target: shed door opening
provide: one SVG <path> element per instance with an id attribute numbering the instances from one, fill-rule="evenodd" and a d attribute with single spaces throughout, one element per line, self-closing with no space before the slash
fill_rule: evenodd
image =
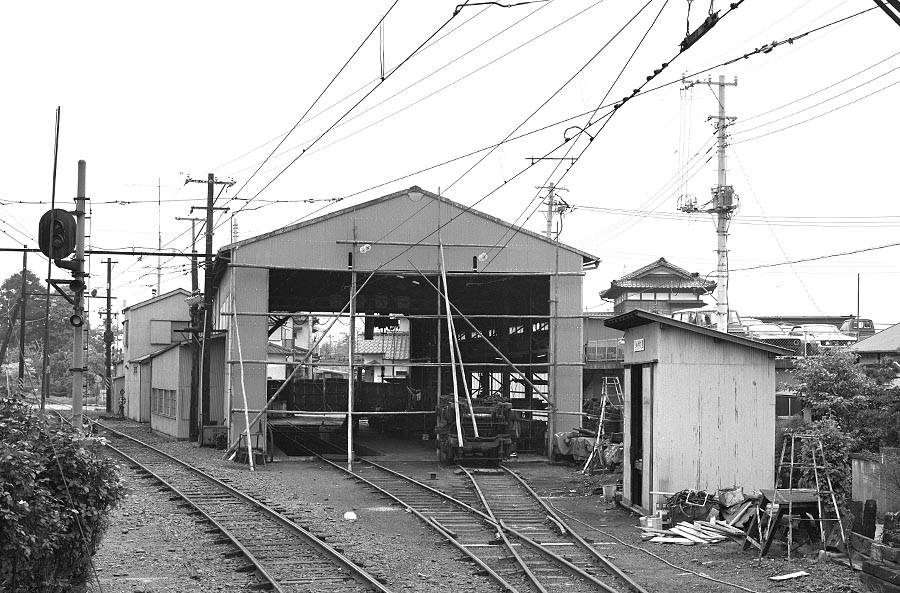
<path id="1" fill-rule="evenodd" d="M 642 398 L 643 388 L 642 383 L 643 365 L 631 365 L 630 370 L 630 400 L 631 404 L 630 413 L 630 427 L 631 491 L 631 502 L 635 505 L 641 505 L 643 500 L 642 493 L 643 471 L 643 403 Z"/>

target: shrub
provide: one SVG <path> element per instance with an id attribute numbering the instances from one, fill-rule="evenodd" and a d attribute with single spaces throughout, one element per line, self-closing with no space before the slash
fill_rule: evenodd
<path id="1" fill-rule="evenodd" d="M 108 512 L 125 494 L 114 463 L 98 456 L 97 451 L 102 444 L 101 439 L 75 434 L 69 426 L 52 420 L 19 401 L 12 399 L 0 399 L 0 590 L 27 593 L 51 593 L 82 590 L 91 575 L 90 562 L 108 525 Z"/>
<path id="2" fill-rule="evenodd" d="M 785 454 L 789 458 L 791 454 L 790 432 L 818 437 L 821 442 L 827 470 L 815 472 L 811 467 L 814 457 L 815 442 L 810 439 L 797 440 L 798 447 L 793 453 L 795 463 L 800 466 L 793 473 L 792 484 L 794 488 L 807 488 L 827 490 L 827 482 L 826 477 L 830 479 L 838 503 L 844 506 L 850 501 L 852 487 L 849 454 L 855 447 L 855 439 L 843 432 L 834 418 L 827 417 L 817 421 L 806 422 L 798 418 L 784 429 L 776 442 L 778 448 L 776 460 L 782 460 L 782 439 L 788 439 Z M 781 470 L 779 487 L 787 488 L 788 472 L 786 468 Z M 822 465 L 822 454 L 816 451 L 815 456 L 816 465 Z M 818 472 L 818 486 L 815 480 Z"/>

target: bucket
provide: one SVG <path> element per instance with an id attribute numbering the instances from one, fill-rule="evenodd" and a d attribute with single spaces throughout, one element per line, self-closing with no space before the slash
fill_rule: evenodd
<path id="1" fill-rule="evenodd" d="M 615 499 L 616 484 L 608 484 L 602 486 L 603 490 L 603 496 L 605 502 L 613 502 Z"/>
<path id="2" fill-rule="evenodd" d="M 648 517 L 648 527 L 656 529 L 662 529 L 662 519 L 657 516 L 653 517 Z"/>

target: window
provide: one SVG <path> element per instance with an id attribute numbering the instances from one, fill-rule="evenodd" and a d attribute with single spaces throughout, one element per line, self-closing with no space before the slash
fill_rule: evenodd
<path id="1" fill-rule="evenodd" d="M 170 390 L 153 388 L 151 391 L 151 405 L 152 413 L 157 415 L 175 418 L 176 414 L 176 390 Z"/>
<path id="2" fill-rule="evenodd" d="M 150 341 L 151 345 L 166 345 L 171 344 L 172 330 L 172 322 L 167 320 L 150 320 Z"/>
<path id="3" fill-rule="evenodd" d="M 129 331 L 128 332 L 129 324 L 128 320 L 123 321 L 123 344 L 127 349 L 128 345 Z"/>

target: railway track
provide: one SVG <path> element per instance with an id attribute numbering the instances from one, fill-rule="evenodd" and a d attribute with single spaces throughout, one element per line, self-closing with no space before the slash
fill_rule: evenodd
<path id="1" fill-rule="evenodd" d="M 624 591 L 647 593 L 642 587 L 594 549 L 591 544 L 566 527 L 564 521 L 519 477 L 506 468 L 488 472 L 459 467 L 447 493 L 369 459 L 360 459 L 352 471 L 319 455 L 321 460 L 342 472 L 351 474 L 394 502 L 404 507 L 441 534 L 465 556 L 480 567 L 481 574 L 492 577 L 504 590 L 520 593 L 535 591 L 542 593 L 602 591 L 613 593 Z"/>
<path id="2" fill-rule="evenodd" d="M 382 593 L 392 593 L 385 585 L 331 546 L 278 512 L 227 484 L 150 445 L 98 422 L 105 434 L 111 436 L 109 447 L 138 469 L 156 479 L 200 514 L 225 536 L 249 562 L 248 569 L 255 570 L 260 588 L 286 593 L 314 591 L 350 593 L 366 591 Z"/>

